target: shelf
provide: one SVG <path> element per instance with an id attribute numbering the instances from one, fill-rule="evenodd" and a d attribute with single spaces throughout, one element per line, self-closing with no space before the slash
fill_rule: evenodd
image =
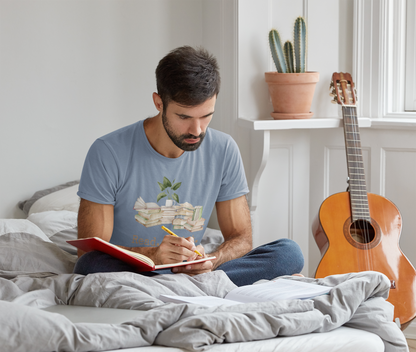
<path id="1" fill-rule="evenodd" d="M 313 129 L 336 128 L 343 127 L 341 118 L 318 118 L 291 120 L 275 120 L 271 119 L 253 120 L 241 117 L 237 119 L 239 126 L 259 131 L 274 130 L 303 129 Z M 366 128 L 370 127 L 376 129 L 397 129 L 416 130 L 416 119 L 406 118 L 389 118 L 371 119 L 367 117 L 358 118 L 359 128 Z"/>
<path id="2" fill-rule="evenodd" d="M 238 120 L 238 125 L 247 128 L 260 131 L 271 130 L 305 129 L 312 129 L 335 128 L 343 127 L 342 120 L 341 118 L 321 118 L 282 120 L 265 119 L 263 120 L 253 120 L 240 117 Z M 371 127 L 372 123 L 370 118 L 358 118 L 359 127 Z"/>

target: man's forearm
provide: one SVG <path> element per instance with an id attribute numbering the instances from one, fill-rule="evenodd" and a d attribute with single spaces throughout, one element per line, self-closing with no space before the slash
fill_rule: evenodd
<path id="1" fill-rule="evenodd" d="M 112 235 L 114 219 L 114 208 L 112 205 L 95 203 L 84 199 L 81 199 L 78 215 L 78 238 L 98 237 L 108 242 L 110 241 Z M 78 256 L 84 255 L 84 252 L 78 249 Z"/>
<path id="2" fill-rule="evenodd" d="M 241 257 L 252 249 L 252 232 L 249 207 L 245 195 L 237 198 L 226 201 L 216 203 L 217 217 L 220 228 L 224 238 L 224 243 L 213 253 L 217 258 L 213 264 L 215 269 L 220 265 L 228 261 Z"/>
<path id="3" fill-rule="evenodd" d="M 216 256 L 217 258 L 213 263 L 215 269 L 220 265 L 226 262 L 240 257 L 244 255 L 249 252 L 252 248 L 252 241 L 251 236 L 243 235 L 237 235 L 231 238 L 230 238 L 220 245 L 216 251 L 210 254 L 210 256 Z"/>

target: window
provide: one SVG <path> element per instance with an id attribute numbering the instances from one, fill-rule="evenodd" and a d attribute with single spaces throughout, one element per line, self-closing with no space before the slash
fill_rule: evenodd
<path id="1" fill-rule="evenodd" d="M 415 0 L 354 0 L 354 36 L 353 75 L 358 91 L 359 104 L 358 109 L 359 116 L 368 117 L 375 119 L 416 119 L 416 74 L 415 70 L 416 56 L 416 40 L 414 19 L 416 12 Z"/>

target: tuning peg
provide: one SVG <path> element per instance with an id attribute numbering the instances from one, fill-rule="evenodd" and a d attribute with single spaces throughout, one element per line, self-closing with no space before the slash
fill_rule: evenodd
<path id="1" fill-rule="evenodd" d="M 334 97 L 331 101 L 332 104 L 338 104 L 338 102 L 337 97 Z"/>
<path id="2" fill-rule="evenodd" d="M 330 89 L 329 87 L 330 90 L 334 88 L 334 82 L 331 80 L 330 85 Z"/>
<path id="3" fill-rule="evenodd" d="M 335 88 L 333 88 L 329 94 L 329 95 L 333 97 L 336 96 L 337 96 Z"/>
<path id="4" fill-rule="evenodd" d="M 358 101 L 358 98 L 357 91 L 354 87 L 355 100 Z"/>

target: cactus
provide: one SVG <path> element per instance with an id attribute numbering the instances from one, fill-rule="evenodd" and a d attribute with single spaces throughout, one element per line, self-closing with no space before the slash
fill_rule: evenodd
<path id="1" fill-rule="evenodd" d="M 293 48 L 292 42 L 288 41 L 286 41 L 284 45 L 284 50 L 285 58 L 287 65 L 287 73 L 294 73 L 295 71 L 294 67 Z"/>
<path id="2" fill-rule="evenodd" d="M 296 72 L 305 72 L 306 68 L 306 37 L 307 33 L 305 20 L 301 17 L 298 17 L 295 22 L 294 29 L 294 45 L 296 64 Z"/>
<path id="3" fill-rule="evenodd" d="M 307 37 L 307 30 L 305 21 L 303 17 L 299 17 L 295 20 L 294 29 L 294 46 L 291 41 L 286 41 L 282 51 L 280 36 L 277 30 L 273 29 L 269 32 L 269 43 L 272 56 L 278 72 L 283 73 L 306 72 Z"/>
<path id="4" fill-rule="evenodd" d="M 277 71 L 282 73 L 286 73 L 287 69 L 286 68 L 286 64 L 282 47 L 279 33 L 274 29 L 272 29 L 269 33 L 269 43 L 272 55 Z"/>

